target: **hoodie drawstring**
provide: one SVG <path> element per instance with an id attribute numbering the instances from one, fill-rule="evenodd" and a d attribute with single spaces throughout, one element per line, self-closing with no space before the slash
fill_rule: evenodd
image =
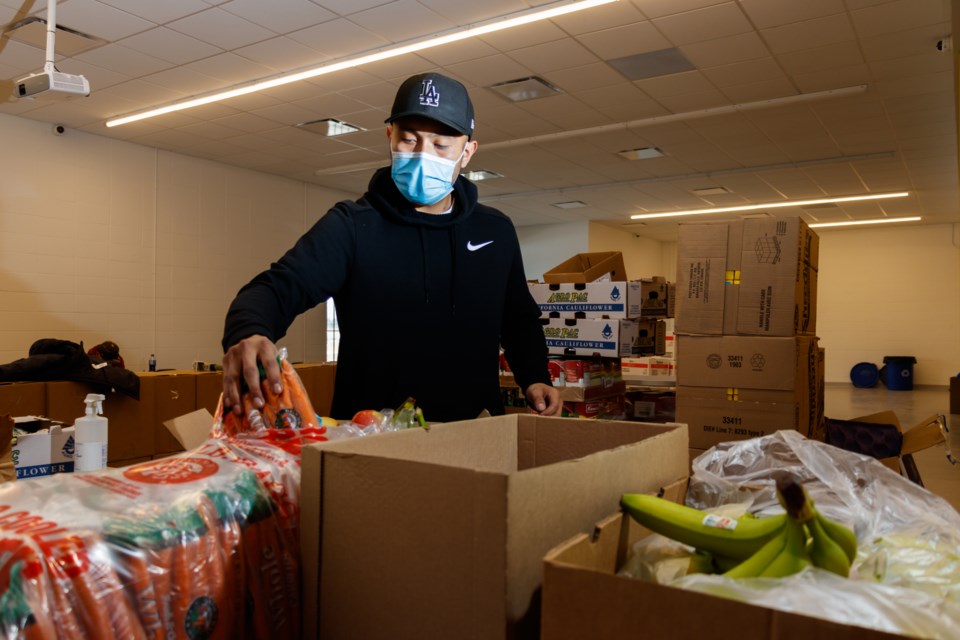
<path id="1" fill-rule="evenodd" d="M 450 227 L 451 259 L 450 288 L 450 293 L 451 309 L 452 315 L 456 315 L 456 300 L 457 288 L 456 284 L 457 270 L 458 239 L 457 230 L 457 224 Z"/>

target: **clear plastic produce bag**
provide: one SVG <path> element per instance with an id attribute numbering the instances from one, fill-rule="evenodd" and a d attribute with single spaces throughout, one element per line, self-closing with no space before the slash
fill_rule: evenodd
<path id="1" fill-rule="evenodd" d="M 960 639 L 960 515 L 946 501 L 885 467 L 877 460 L 805 438 L 795 431 L 781 431 L 758 439 L 719 444 L 695 459 L 685 504 L 707 511 L 749 512 L 760 517 L 784 512 L 776 497 L 776 479 L 788 473 L 801 482 L 821 513 L 854 529 L 859 547 L 849 579 L 812 566 L 789 577 L 733 579 L 704 573 L 686 573 L 686 567 L 697 558 L 688 551 L 688 564 L 677 571 L 677 553 L 666 552 L 649 539 L 637 543 L 639 552 L 652 545 L 659 557 L 669 557 L 675 569 L 656 568 L 657 559 L 652 556 L 631 559 L 632 573 L 666 577 L 658 581 L 776 609 L 922 638 Z"/>

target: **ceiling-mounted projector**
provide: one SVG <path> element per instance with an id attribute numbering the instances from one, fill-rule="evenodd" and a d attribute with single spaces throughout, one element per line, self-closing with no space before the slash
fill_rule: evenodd
<path id="1" fill-rule="evenodd" d="M 87 79 L 81 75 L 76 75 L 55 71 L 42 71 L 20 79 L 15 82 L 17 96 L 21 98 L 32 97 L 42 94 L 46 97 L 66 97 L 75 95 L 86 96 L 90 95 L 90 88 Z"/>

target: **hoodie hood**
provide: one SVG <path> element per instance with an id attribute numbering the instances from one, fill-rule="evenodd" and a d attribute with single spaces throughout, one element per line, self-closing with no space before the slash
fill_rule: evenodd
<path id="1" fill-rule="evenodd" d="M 476 186 L 460 174 L 454 184 L 454 208 L 451 213 L 442 215 L 425 213 L 417 211 L 414 204 L 408 201 L 400 192 L 393 181 L 390 166 L 375 171 L 363 199 L 381 214 L 395 222 L 406 224 L 437 228 L 446 228 L 458 225 L 472 215 L 477 204 L 478 195 Z"/>

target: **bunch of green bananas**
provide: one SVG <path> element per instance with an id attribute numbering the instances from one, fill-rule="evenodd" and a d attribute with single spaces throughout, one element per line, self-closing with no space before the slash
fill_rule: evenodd
<path id="1" fill-rule="evenodd" d="M 708 513 L 651 495 L 639 494 L 624 494 L 620 505 L 637 522 L 655 532 L 697 549 L 699 554 L 711 554 L 713 568 L 727 577 L 784 577 L 798 572 L 810 564 L 846 577 L 856 556 L 857 542 L 854 532 L 842 524 L 832 521 L 818 512 L 801 484 L 791 477 L 784 477 L 777 481 L 777 496 L 786 513 L 768 517 L 756 518 L 749 515 L 738 519 Z"/>

